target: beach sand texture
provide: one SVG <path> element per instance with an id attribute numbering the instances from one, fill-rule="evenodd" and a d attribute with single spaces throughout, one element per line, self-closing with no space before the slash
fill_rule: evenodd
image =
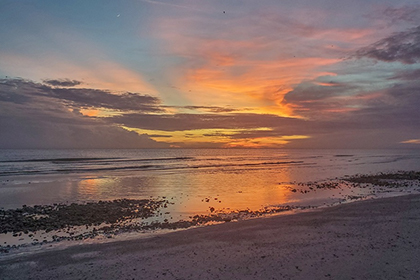
<path id="1" fill-rule="evenodd" d="M 0 260 L 0 279 L 420 279 L 420 195 L 407 195 L 405 196 L 357 202 L 291 215 L 284 215 L 222 224 L 174 232 L 141 239 L 114 242 L 102 244 L 78 245 L 64 249 L 47 251 L 24 256 L 19 256 Z"/>

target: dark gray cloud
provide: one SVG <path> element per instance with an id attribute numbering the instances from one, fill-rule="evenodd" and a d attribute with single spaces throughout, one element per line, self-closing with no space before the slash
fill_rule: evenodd
<path id="1" fill-rule="evenodd" d="M 293 141 L 287 146 L 297 148 L 302 147 L 325 148 L 385 148 L 402 146 L 399 142 L 408 139 L 416 139 L 420 137 L 420 85 L 419 70 L 399 71 L 387 81 L 395 82 L 386 88 L 366 86 L 355 82 L 351 85 L 341 84 L 335 84 L 331 86 L 318 85 L 307 82 L 303 85 L 299 85 L 285 96 L 285 102 L 294 107 L 296 113 L 307 117 L 308 121 L 305 123 L 295 124 L 300 127 L 299 131 L 286 129 L 286 132 L 293 132 L 293 134 L 309 135 L 313 138 L 297 141 Z M 274 127 L 273 131 L 265 131 L 243 132 L 232 137 L 236 138 L 247 137 L 251 138 L 257 135 L 271 136 L 276 135 L 292 135 L 287 133 L 280 127 Z"/>
<path id="2" fill-rule="evenodd" d="M 64 79 L 46 79 L 48 80 L 43 80 L 44 83 L 50 85 L 50 86 L 61 87 L 73 87 L 82 84 L 82 82 L 76 80 Z"/>
<path id="3" fill-rule="evenodd" d="M 59 98 L 51 96 L 50 87 L 23 80 L 1 80 L 0 85 L 0 148 L 151 148 L 168 147 L 168 145 L 154 141 L 146 135 L 139 135 L 135 132 L 131 132 L 99 119 L 84 116 L 77 110 L 71 110 Z"/>
<path id="4" fill-rule="evenodd" d="M 103 90 L 84 88 L 59 88 L 22 79 L 2 79 L 0 82 L 0 100 L 17 103 L 30 102 L 31 98 L 35 97 L 52 98 L 65 103 L 79 107 L 91 108 L 90 107 L 125 111 L 129 110 L 133 110 L 145 112 L 162 112 L 165 110 L 160 107 L 161 103 L 160 99 L 151 96 L 128 92 L 120 94 L 114 94 L 109 91 Z"/>
<path id="5" fill-rule="evenodd" d="M 2 102 L 6 102 L 19 104 L 23 104 L 29 102 L 31 98 L 28 96 L 20 94 L 17 94 L 8 90 L 3 87 L 1 83 L 0 84 L 0 101 Z"/>
<path id="6" fill-rule="evenodd" d="M 23 104 L 28 102 L 32 99 L 30 95 L 25 93 L 22 89 L 23 88 L 19 88 L 20 83 L 25 83 L 26 81 L 19 79 L 12 79 L 14 80 L 6 79 L 0 79 L 0 101 L 13 103 L 18 104 Z"/>
<path id="7" fill-rule="evenodd" d="M 233 114 L 216 115 L 212 114 L 180 114 L 164 115 L 130 114 L 106 118 L 111 123 L 117 123 L 125 126 L 151 130 L 172 131 L 182 131 L 198 129 L 237 129 L 238 131 L 231 134 L 220 132 L 209 133 L 202 135 L 206 137 L 223 137 L 233 139 L 248 139 L 262 137 L 277 137 L 291 135 L 318 135 L 327 134 L 333 132 L 352 130 L 363 130 L 376 128 L 384 123 L 372 122 L 368 120 L 363 120 L 363 117 L 352 118 L 340 116 L 339 118 L 322 120 L 307 120 L 295 118 L 288 118 L 267 114 L 253 114 L 237 113 Z M 262 127 L 272 129 L 270 130 L 256 130 Z"/>
<path id="8" fill-rule="evenodd" d="M 284 98 L 284 102 L 292 106 L 293 106 L 295 113 L 313 120 L 323 120 L 327 116 L 331 115 L 331 112 L 343 112 L 347 110 L 355 104 L 351 104 L 346 98 L 352 96 L 357 92 L 361 90 L 355 85 L 353 85 L 331 81 L 327 83 L 324 82 L 320 85 L 318 81 L 306 81 L 296 86 L 292 91 L 291 91 L 286 94 Z"/>
<path id="9" fill-rule="evenodd" d="M 205 129 L 214 129 L 216 132 L 203 135 L 209 139 L 205 144 L 202 138 L 199 143 L 174 143 L 183 147 L 220 147 L 221 143 L 213 143 L 214 137 L 236 140 L 250 140 L 261 137 L 277 137 L 293 135 L 308 135 L 312 138 L 290 142 L 289 147 L 338 148 L 393 147 L 403 140 L 420 138 L 418 134 L 420 130 L 420 79 L 412 79 L 413 73 L 407 71 L 398 73 L 393 77 L 394 85 L 381 91 L 379 98 L 369 98 L 370 92 L 362 92 L 356 87 L 332 81 L 323 86 L 316 82 L 305 82 L 286 95 L 285 100 L 289 105 L 294 105 L 298 112 L 306 113 L 307 119 L 289 118 L 269 114 L 237 113 L 214 106 L 193 106 L 191 110 L 210 110 L 210 113 L 194 114 L 170 114 L 152 110 L 156 108 L 165 108 L 158 99 L 146 96 L 137 99 L 130 93 L 111 97 L 109 92 L 92 89 L 64 89 L 22 80 L 4 80 L 0 82 L 0 148 L 93 148 L 136 148 L 169 147 L 164 141 L 171 138 L 158 131 L 181 131 Z M 112 109 L 120 111 L 121 115 L 104 118 L 87 117 L 80 113 L 79 107 L 107 108 L 113 104 Z M 149 135 L 139 135 L 121 128 L 121 126 L 157 131 Z M 353 106 L 356 110 L 347 112 L 339 110 Z M 127 104 L 128 100 L 137 100 L 138 105 Z M 159 137 L 161 143 L 151 140 L 150 137 Z M 221 129 L 230 129 L 232 133 L 224 133 Z M 143 106 L 147 109 L 137 110 Z M 354 103 L 354 97 L 358 103 Z"/>
<path id="10" fill-rule="evenodd" d="M 231 114 L 161 114 L 148 114 L 134 113 L 132 114 L 126 114 L 107 118 L 108 121 L 130 127 L 153 130 L 172 131 L 179 131 L 199 129 L 251 129 L 263 127 L 291 126 L 298 125 L 303 120 L 280 117 L 275 115 L 263 114 L 247 114 L 243 113 Z"/>
<path id="11" fill-rule="evenodd" d="M 226 107 L 220 106 L 171 106 L 163 105 L 159 108 L 166 109 L 177 109 L 195 111 L 201 111 L 213 113 L 230 113 L 240 111 L 244 111 L 251 110 L 248 108 L 237 108 L 229 106 L 224 106 Z"/>
<path id="12" fill-rule="evenodd" d="M 389 121 L 397 126 L 408 126 L 420 132 L 420 80 L 416 80 L 414 81 L 397 84 L 387 90 L 387 94 L 393 99 L 393 103 L 382 107 L 378 106 L 375 110 L 382 110 L 376 113 L 379 117 L 382 113 L 382 115 L 389 118 Z"/>
<path id="13" fill-rule="evenodd" d="M 81 120 L 69 119 L 64 123 L 56 120 L 42 121 L 36 118 L 20 118 L 8 116 L 1 116 L 0 121 L 0 148 L 66 148 L 163 148 L 169 146 L 162 143 L 158 143 L 152 140 L 146 135 L 139 135 L 134 132 L 130 132 L 121 128 L 98 121 L 93 123 L 89 121 L 85 123 Z"/>
<path id="14" fill-rule="evenodd" d="M 286 130 L 285 129 L 275 130 L 255 130 L 249 129 L 251 130 L 239 131 L 230 134 L 226 133 L 217 132 L 215 133 L 205 134 L 202 136 L 211 137 L 222 137 L 232 139 L 251 139 L 265 137 L 278 137 L 290 135 L 291 131 L 290 129 Z"/>
<path id="15" fill-rule="evenodd" d="M 153 134 L 145 134 L 149 137 L 158 138 L 172 138 L 172 137 L 171 135 L 167 135 Z"/>
<path id="16" fill-rule="evenodd" d="M 416 26 L 418 27 L 412 28 L 407 31 L 395 33 L 390 36 L 379 41 L 371 45 L 358 50 L 355 55 L 356 58 L 361 58 L 365 57 L 373 59 L 380 61 L 391 62 L 400 62 L 406 64 L 412 64 L 420 62 L 420 26 Z"/>
<path id="17" fill-rule="evenodd" d="M 411 139 L 413 132 L 409 130 L 399 130 L 399 133 L 395 133 L 395 129 L 377 128 L 371 128 L 373 129 L 363 130 L 345 129 L 337 131 L 331 131 L 328 133 L 318 134 L 311 138 L 297 141 L 292 141 L 286 146 L 290 148 L 299 148 L 324 149 L 378 149 L 399 148 L 403 147 L 398 143 L 405 139 Z"/>
<path id="18" fill-rule="evenodd" d="M 262 137 L 278 137 L 292 135 L 310 135 L 310 139 L 291 142 L 290 147 L 316 147 L 321 148 L 331 147 L 360 148 L 364 147 L 377 148 L 396 147 L 401 140 L 418 138 L 420 128 L 420 94 L 420 83 L 416 80 L 401 82 L 397 79 L 395 84 L 387 89 L 376 92 L 363 91 L 355 85 L 333 82 L 323 85 L 306 82 L 285 96 L 285 101 L 308 119 L 288 118 L 267 114 L 237 113 L 205 114 L 129 114 L 107 118 L 110 122 L 143 129 L 170 131 L 179 131 L 195 129 L 237 129 L 237 132 L 231 133 L 215 132 L 202 135 L 209 138 L 220 137 L 228 139 L 250 139 Z M 261 127 L 268 128 L 270 130 L 256 130 Z"/>
<path id="19" fill-rule="evenodd" d="M 238 111 L 239 109 L 227 107 L 213 106 L 184 106 L 178 108 L 182 108 L 190 110 L 202 110 L 214 113 L 228 113 Z"/>
<path id="20" fill-rule="evenodd" d="M 78 89 L 56 88 L 48 90 L 48 96 L 59 99 L 60 100 L 72 102 L 79 106 L 87 107 L 104 108 L 116 110 L 134 110 L 146 112 L 161 112 L 164 110 L 159 107 L 160 101 L 158 98 L 147 95 L 141 95 L 134 93 L 127 92 L 119 95 L 113 94 L 107 91 L 94 89 Z"/>
<path id="21" fill-rule="evenodd" d="M 315 84 L 314 82 L 309 81 L 303 82 L 295 87 L 292 91 L 288 92 L 285 96 L 285 101 L 291 103 L 298 104 L 312 102 L 320 100 L 324 100 L 331 97 L 342 95 L 344 95 L 355 88 L 355 86 L 333 82 L 326 83 L 326 85 Z"/>

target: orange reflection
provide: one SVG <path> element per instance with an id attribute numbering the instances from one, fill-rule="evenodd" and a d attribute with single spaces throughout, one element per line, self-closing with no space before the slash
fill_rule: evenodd
<path id="1" fill-rule="evenodd" d="M 96 195 L 100 194 L 99 187 L 101 185 L 99 181 L 98 183 L 98 179 L 87 179 L 80 181 L 78 184 L 78 190 L 81 194 L 88 195 Z"/>
<path id="2" fill-rule="evenodd" d="M 218 184 L 215 184 L 214 179 L 215 174 L 204 175 L 193 177 L 185 177 L 189 180 L 184 186 L 192 186 L 185 191 L 190 195 L 188 196 L 179 197 L 178 202 L 173 205 L 173 211 L 181 213 L 210 213 L 210 207 L 212 207 L 217 211 L 229 211 L 250 209 L 251 210 L 258 210 L 268 206 L 286 205 L 293 201 L 293 196 L 287 185 L 278 183 L 290 181 L 290 176 L 287 168 L 276 167 L 278 171 L 274 173 L 269 171 L 265 172 L 258 166 L 255 171 L 247 167 L 247 171 L 243 172 L 240 168 L 232 168 L 231 173 L 225 171 L 217 174 L 217 178 Z"/>
<path id="3" fill-rule="evenodd" d="M 115 189 L 115 183 L 112 178 L 108 178 L 104 177 L 106 178 L 96 178 L 84 179 L 79 182 L 78 183 L 78 192 L 83 195 L 87 197 L 100 197 L 102 196 L 107 197 L 114 193 Z"/>

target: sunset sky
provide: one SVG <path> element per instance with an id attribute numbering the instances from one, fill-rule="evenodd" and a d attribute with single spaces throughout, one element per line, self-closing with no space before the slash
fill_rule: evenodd
<path id="1" fill-rule="evenodd" d="M 62 1 L 52 0 L 0 0 L 0 148 L 228 148 L 233 147 L 280 148 L 420 148 L 420 1 L 362 0 L 283 0 L 243 0 L 239 1 L 193 0 Z"/>

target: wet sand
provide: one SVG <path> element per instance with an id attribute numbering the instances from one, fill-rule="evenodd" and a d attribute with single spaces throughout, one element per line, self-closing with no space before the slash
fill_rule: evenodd
<path id="1" fill-rule="evenodd" d="M 315 211 L 235 222 L 180 231 L 141 239 L 113 242 L 104 244 L 78 245 L 66 249 L 46 251 L 25 256 L 8 257 L 0 261 L 0 279 L 404 279 L 420 279 L 420 269 L 418 262 L 420 255 L 420 195 L 407 195 L 398 197 L 356 202 Z"/>

